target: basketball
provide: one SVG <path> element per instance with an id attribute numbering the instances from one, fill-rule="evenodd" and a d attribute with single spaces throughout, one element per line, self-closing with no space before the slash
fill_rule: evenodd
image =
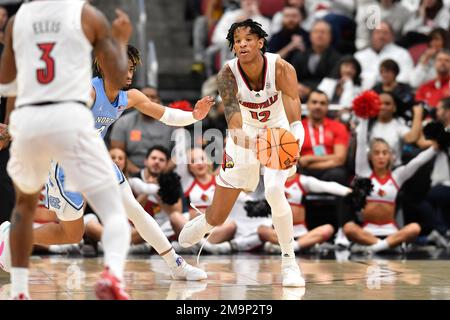
<path id="1" fill-rule="evenodd" d="M 269 168 L 285 170 L 295 162 L 295 157 L 299 151 L 299 147 L 296 139 L 292 133 L 282 128 L 268 128 L 262 135 L 258 137 L 257 144 L 257 158 L 263 165 Z"/>

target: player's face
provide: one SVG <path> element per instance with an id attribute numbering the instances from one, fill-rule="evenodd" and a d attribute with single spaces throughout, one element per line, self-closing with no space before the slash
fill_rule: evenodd
<path id="1" fill-rule="evenodd" d="M 131 60 L 129 60 L 128 63 L 128 69 L 126 83 L 124 86 L 124 88 L 129 88 L 131 85 L 133 78 L 135 70 L 135 66 L 133 64 Z"/>
<path id="2" fill-rule="evenodd" d="M 233 49 L 239 59 L 242 63 L 253 61 L 257 56 L 262 48 L 264 43 L 264 39 L 259 39 L 257 35 L 250 33 L 250 27 L 242 27 L 235 30 L 234 36 L 234 44 Z"/>
<path id="3" fill-rule="evenodd" d="M 113 161 L 118 167 L 121 171 L 124 171 L 126 163 L 126 155 L 124 151 L 118 148 L 114 148 L 110 150 L 110 155 Z"/>
<path id="4" fill-rule="evenodd" d="M 207 174 L 209 171 L 210 163 L 209 165 L 207 157 L 206 155 L 202 149 L 197 148 L 191 150 L 190 157 L 189 171 L 195 176 L 193 177 L 201 177 Z"/>
<path id="5" fill-rule="evenodd" d="M 387 169 L 390 162 L 391 164 L 392 156 L 392 155 L 388 145 L 385 144 L 387 143 L 380 142 L 376 142 L 373 146 L 370 155 L 370 159 L 374 169 Z"/>
<path id="6" fill-rule="evenodd" d="M 323 94 L 313 92 L 310 96 L 307 103 L 307 107 L 310 115 L 313 120 L 318 121 L 322 120 L 326 117 L 328 110 L 328 102 L 327 97 Z"/>
<path id="7" fill-rule="evenodd" d="M 151 153 L 147 158 L 145 165 L 149 172 L 153 175 L 158 175 L 166 168 L 168 160 L 166 157 L 166 155 L 162 152 L 158 150 L 155 150 L 151 152 Z"/>

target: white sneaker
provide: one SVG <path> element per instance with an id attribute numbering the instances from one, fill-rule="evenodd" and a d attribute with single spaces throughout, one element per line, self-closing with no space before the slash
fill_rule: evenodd
<path id="1" fill-rule="evenodd" d="M 347 237 L 345 235 L 342 228 L 339 228 L 335 238 L 334 244 L 341 247 L 348 248 L 350 245 L 351 244 Z"/>
<path id="2" fill-rule="evenodd" d="M 281 254 L 281 247 L 279 245 L 271 243 L 272 242 L 266 241 L 264 245 L 264 250 L 266 253 L 275 254 Z"/>
<path id="3" fill-rule="evenodd" d="M 303 277 L 299 267 L 295 259 L 296 258 L 282 258 L 282 267 L 281 265 L 282 273 L 282 287 L 305 287 L 305 281 Z"/>
<path id="4" fill-rule="evenodd" d="M 6 272 L 10 272 L 11 264 L 11 258 L 9 240 L 10 222 L 8 221 L 4 221 L 0 226 L 0 268 Z"/>
<path id="5" fill-rule="evenodd" d="M 206 234 L 210 232 L 214 228 L 207 224 L 205 214 L 200 214 L 202 215 L 198 216 L 186 223 L 180 233 L 178 240 L 180 245 L 185 248 L 190 247 L 199 242 L 203 239 Z"/>
<path id="6" fill-rule="evenodd" d="M 199 268 L 193 266 L 187 263 L 186 262 L 182 257 L 178 256 L 177 261 L 177 267 L 171 268 L 171 275 L 172 279 L 180 280 L 197 281 L 207 279 L 207 275 L 206 272 Z"/>

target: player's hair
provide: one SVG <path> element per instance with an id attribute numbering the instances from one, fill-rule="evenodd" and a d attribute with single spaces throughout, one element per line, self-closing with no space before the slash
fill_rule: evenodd
<path id="1" fill-rule="evenodd" d="M 147 159 L 151 153 L 155 150 L 159 151 L 165 154 L 167 160 L 171 159 L 170 158 L 170 154 L 169 150 L 165 147 L 161 145 L 154 145 L 156 146 L 152 146 L 147 152 L 146 157 Z"/>
<path id="2" fill-rule="evenodd" d="M 135 72 L 137 65 L 141 65 L 141 58 L 139 50 L 133 46 L 129 44 L 127 46 L 127 50 L 128 60 L 130 60 L 132 64 L 132 66 Z M 103 77 L 103 74 L 100 66 L 96 57 L 94 60 L 94 75 L 101 77 Z"/>
<path id="3" fill-rule="evenodd" d="M 265 53 L 267 49 L 267 40 L 268 34 L 262 29 L 262 25 L 259 23 L 251 19 L 247 19 L 247 20 L 240 22 L 233 23 L 229 29 L 228 32 L 226 39 L 228 40 L 230 50 L 232 51 L 233 50 L 234 42 L 234 34 L 237 29 L 243 27 L 249 27 L 250 29 L 250 33 L 253 34 L 257 35 L 259 39 L 264 39 L 264 43 L 262 48 L 261 49 L 262 53 Z"/>

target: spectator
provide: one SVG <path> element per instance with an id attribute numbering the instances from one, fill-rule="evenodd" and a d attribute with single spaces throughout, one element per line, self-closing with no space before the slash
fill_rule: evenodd
<path id="1" fill-rule="evenodd" d="M 427 41 L 427 35 L 435 28 L 440 27 L 447 30 L 449 28 L 450 20 L 450 9 L 445 7 L 442 0 L 421 0 L 419 8 L 414 15 L 412 15 L 404 27 L 403 32 L 406 36 L 401 42 L 403 46 L 408 47 L 412 46 L 414 44 Z"/>
<path id="2" fill-rule="evenodd" d="M 344 56 L 337 64 L 333 76 L 329 78 L 325 78 L 319 83 L 318 89 L 326 93 L 331 104 L 338 104 L 343 107 L 350 107 L 354 98 L 361 92 L 361 80 L 360 76 L 361 72 L 361 67 L 358 61 L 352 56 Z"/>
<path id="3" fill-rule="evenodd" d="M 415 97 L 417 101 L 423 101 L 427 103 L 430 107 L 436 107 L 439 101 L 443 98 L 450 96 L 450 51 L 444 49 L 439 52 L 436 57 L 435 66 L 437 77 L 434 79 L 425 83 L 417 89 Z"/>
<path id="4" fill-rule="evenodd" d="M 450 149 L 447 147 L 446 149 L 439 151 L 434 164 L 434 168 L 431 177 L 431 188 L 428 193 L 427 200 L 432 206 L 436 212 L 435 214 L 443 217 L 447 225 L 438 227 L 437 229 L 449 231 L 450 227 Z M 444 98 L 439 103 L 437 107 L 437 117 L 447 130 L 450 130 L 450 98 Z"/>
<path id="5" fill-rule="evenodd" d="M 374 16 L 379 13 L 380 21 L 385 21 L 391 25 L 395 39 L 399 39 L 401 37 L 404 26 L 413 13 L 396 0 L 381 0 L 377 1 L 371 0 L 363 4 L 359 4 L 357 10 L 356 18 L 355 18 L 357 26 L 356 35 L 356 47 L 359 51 L 369 46 L 370 42 L 370 30 L 373 30 L 377 26 L 373 25 L 375 22 Z"/>
<path id="6" fill-rule="evenodd" d="M 9 17 L 8 12 L 6 8 L 2 6 L 0 6 L 0 44 L 3 44 L 4 42 L 4 33 L 6 26 Z M 1 53 L 1 49 L 0 51 Z"/>
<path id="7" fill-rule="evenodd" d="M 407 143 L 411 144 L 418 141 L 422 132 L 422 126 L 423 108 L 419 105 L 413 106 L 413 118 L 412 129 L 407 126 L 400 120 L 394 116 L 397 108 L 397 104 L 395 96 L 390 92 L 382 92 L 380 95 L 380 99 L 382 103 L 381 109 L 378 116 L 370 130 L 370 139 L 381 138 L 388 143 L 389 146 L 392 151 L 393 158 L 394 160 L 393 165 L 397 166 L 401 164 L 402 143 Z"/>
<path id="8" fill-rule="evenodd" d="M 449 33 L 445 30 L 441 28 L 436 28 L 430 33 L 429 38 L 428 47 L 425 51 L 421 56 L 418 63 L 411 74 L 410 83 L 415 89 L 424 83 L 433 79 L 436 77 L 436 71 L 434 66 L 437 53 L 444 49 L 444 48 L 449 49 L 450 45 L 450 37 Z"/>
<path id="9" fill-rule="evenodd" d="M 336 62 L 340 57 L 339 53 L 331 47 L 331 42 L 332 38 L 330 25 L 324 21 L 318 21 L 313 24 L 310 36 L 311 48 L 307 48 L 304 52 L 295 52 L 292 57 L 292 64 L 296 70 L 297 75 L 299 82 L 299 93 L 301 98 L 305 99 L 311 91 L 317 87 L 324 77 L 330 76 L 332 70 Z"/>
<path id="10" fill-rule="evenodd" d="M 301 20 L 299 23 L 299 27 L 305 30 L 310 30 L 311 25 L 305 6 L 305 0 L 285 0 L 285 6 L 290 6 L 298 8 L 300 12 L 301 16 Z M 274 14 L 272 18 L 271 25 L 271 32 L 274 34 L 280 32 L 282 28 L 283 22 L 283 9 Z"/>
<path id="11" fill-rule="evenodd" d="M 291 63 L 293 53 L 298 50 L 302 52 L 309 46 L 309 33 L 299 26 L 302 19 L 301 13 L 296 6 L 287 5 L 283 9 L 282 29 L 278 33 L 274 34 L 268 44 L 268 52 L 276 53 L 280 55 L 282 58 Z"/>
<path id="12" fill-rule="evenodd" d="M 111 148 L 119 148 L 125 151 L 128 157 L 127 168 L 129 173 L 132 174 L 139 172 L 142 167 L 143 169 L 147 150 L 156 145 L 161 145 L 167 148 L 171 148 L 171 142 L 172 128 L 154 119 L 143 114 L 136 110 L 129 113 L 121 117 L 114 125 L 111 134 Z M 150 100 L 160 103 L 159 97 L 155 88 L 150 87 L 146 87 L 141 90 Z"/>
<path id="13" fill-rule="evenodd" d="M 410 74 L 413 68 L 413 62 L 408 51 L 398 46 L 393 43 L 394 35 L 391 26 L 386 22 L 381 22 L 377 29 L 372 30 L 370 47 L 359 51 L 355 53 L 355 57 L 360 63 L 362 67 L 363 89 L 371 89 L 379 79 L 379 66 L 381 62 L 387 59 L 391 59 L 397 62 L 400 67 L 400 72 L 398 76 L 398 81 L 403 82 L 408 82 Z"/>
<path id="14" fill-rule="evenodd" d="M 157 145 L 150 148 L 147 153 L 145 161 L 145 168 L 133 176 L 129 181 L 130 186 L 135 194 L 138 201 L 144 208 L 157 222 L 169 240 L 175 240 L 185 221 L 185 218 L 182 214 L 182 207 L 181 192 L 177 202 L 172 205 L 162 202 L 158 195 L 159 185 L 158 179 L 163 172 L 167 169 L 170 157 L 169 150 L 161 145 Z"/>
<path id="15" fill-rule="evenodd" d="M 400 69 L 398 65 L 393 59 L 388 59 L 383 61 L 380 65 L 380 69 L 381 81 L 374 86 L 373 90 L 378 93 L 387 92 L 391 92 L 395 98 L 397 103 L 396 115 L 404 116 L 407 111 L 411 109 L 414 102 L 414 97 L 412 89 L 408 84 L 404 83 L 400 83 L 396 80 L 399 73 Z"/>
<path id="16" fill-rule="evenodd" d="M 337 121 L 327 118 L 328 106 L 329 102 L 327 96 L 324 92 L 317 90 L 313 90 L 310 95 L 307 102 L 308 116 L 302 122 L 305 129 L 305 140 L 301 151 L 300 164 L 303 170 L 302 174 L 313 176 L 321 180 L 330 181 L 335 181 L 344 185 L 348 185 L 346 168 L 344 167 L 347 157 L 347 150 L 349 142 L 349 133 L 344 125 Z"/>

